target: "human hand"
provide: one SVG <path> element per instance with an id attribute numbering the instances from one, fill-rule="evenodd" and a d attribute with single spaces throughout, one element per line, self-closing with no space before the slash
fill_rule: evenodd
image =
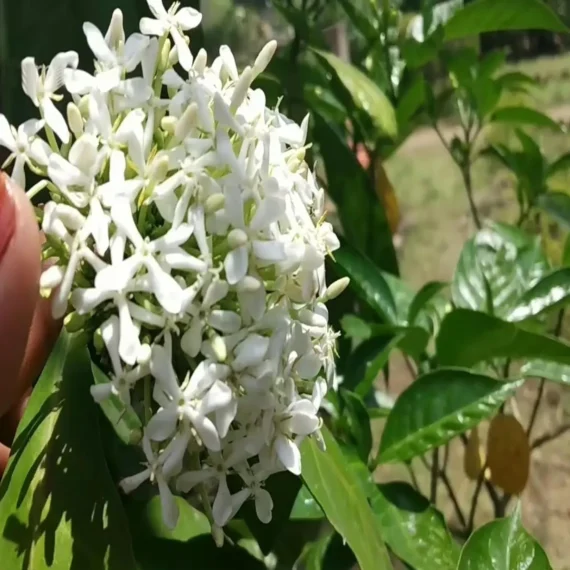
<path id="1" fill-rule="evenodd" d="M 59 324 L 52 320 L 48 301 L 41 299 L 39 293 L 39 280 L 41 269 L 41 237 L 33 209 L 24 191 L 16 186 L 7 175 L 0 173 L 0 478 L 3 473 L 8 459 L 11 443 L 25 407 L 30 388 L 42 369 L 58 334 Z"/>

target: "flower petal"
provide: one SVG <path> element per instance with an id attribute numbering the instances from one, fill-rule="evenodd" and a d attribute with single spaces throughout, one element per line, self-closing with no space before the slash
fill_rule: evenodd
<path id="1" fill-rule="evenodd" d="M 176 482 L 176 489 L 181 492 L 185 493 L 189 493 L 195 485 L 212 479 L 215 475 L 215 470 L 208 468 L 206 468 L 199 471 L 188 471 L 179 476 Z"/>
<path id="2" fill-rule="evenodd" d="M 146 434 L 152 441 L 164 441 L 172 436 L 176 430 L 178 419 L 178 414 L 176 408 L 173 407 L 159 410 L 150 420 L 145 429 Z"/>
<path id="3" fill-rule="evenodd" d="M 157 482 L 159 489 L 159 493 L 161 505 L 163 520 L 166 526 L 171 530 L 175 528 L 177 524 L 179 516 L 179 509 L 174 497 L 167 483 L 162 476 L 157 476 Z"/>
<path id="4" fill-rule="evenodd" d="M 188 416 L 195 429 L 205 446 L 212 451 L 221 451 L 221 445 L 220 440 L 215 426 L 210 419 L 190 409 L 188 412 Z"/>
<path id="5" fill-rule="evenodd" d="M 40 102 L 40 108 L 47 125 L 53 130 L 64 144 L 69 143 L 69 131 L 65 120 L 60 112 L 49 97 L 44 96 Z"/>
<path id="6" fill-rule="evenodd" d="M 216 525 L 223 527 L 229 521 L 232 511 L 232 498 L 225 477 L 220 477 L 218 488 L 212 507 L 212 512 Z"/>
<path id="7" fill-rule="evenodd" d="M 4 147 L 13 152 L 17 151 L 16 150 L 16 141 L 11 127 L 6 118 L 3 114 L 0 114 L 0 145 Z"/>
<path id="8" fill-rule="evenodd" d="M 179 10 L 176 15 L 175 18 L 177 22 L 181 29 L 186 30 L 194 29 L 199 26 L 202 20 L 202 14 L 195 9 L 190 7 L 184 7 Z"/>
<path id="9" fill-rule="evenodd" d="M 87 42 L 91 50 L 95 56 L 100 62 L 110 64 L 115 63 L 115 57 L 99 29 L 93 24 L 89 22 L 85 22 L 83 25 L 83 31 L 86 37 Z"/>
<path id="10" fill-rule="evenodd" d="M 224 265 L 227 281 L 230 285 L 234 285 L 240 281 L 246 276 L 249 262 L 248 257 L 248 251 L 247 246 L 244 245 L 228 253 L 225 258 Z"/>
<path id="11" fill-rule="evenodd" d="M 22 81 L 22 87 L 24 92 L 32 101 L 34 105 L 39 106 L 38 96 L 39 84 L 39 75 L 37 66 L 36 66 L 34 58 L 30 57 L 26 57 L 21 61 Z"/>
<path id="12" fill-rule="evenodd" d="M 212 310 L 208 316 L 207 321 L 211 327 L 221 332 L 229 334 L 237 332 L 241 327 L 242 322 L 240 316 L 236 313 L 232 311 L 222 310 Z"/>
<path id="13" fill-rule="evenodd" d="M 277 455 L 282 464 L 287 470 L 296 475 L 301 475 L 301 457 L 300 452 L 296 444 L 289 438 L 283 435 L 279 435 L 276 439 L 274 444 Z"/>
<path id="14" fill-rule="evenodd" d="M 258 489 L 255 493 L 255 507 L 257 516 L 261 522 L 267 524 L 271 521 L 272 517 L 273 501 L 271 496 L 267 490 L 263 489 Z"/>
<path id="15" fill-rule="evenodd" d="M 129 493 L 133 491 L 137 488 L 143 483 L 149 479 L 151 474 L 150 469 L 145 469 L 139 473 L 132 476 L 126 478 L 120 481 L 119 485 L 124 493 Z"/>

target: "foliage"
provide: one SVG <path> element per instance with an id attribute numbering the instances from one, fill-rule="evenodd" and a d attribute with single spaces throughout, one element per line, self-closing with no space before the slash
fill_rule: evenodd
<path id="1" fill-rule="evenodd" d="M 192 560 L 192 568 L 286 568 L 382 570 L 398 559 L 414 570 L 550 569 L 546 553 L 521 526 L 520 502 L 506 518 L 511 495 L 525 487 L 502 462 L 500 476 L 490 474 L 484 459 L 469 476 L 477 480 L 471 503 L 461 505 L 447 474 L 448 447 L 454 439 L 478 454 L 480 442 L 467 436 L 488 420 L 505 423 L 515 408 L 517 392 L 532 377 L 570 385 L 570 345 L 560 336 L 562 317 L 570 298 L 570 267 L 552 265 L 535 230 L 543 214 L 570 230 L 570 196 L 551 187 L 551 178 L 570 167 L 569 155 L 550 157 L 533 138 L 534 129 L 562 130 L 559 124 L 531 106 L 504 106 L 505 95 L 529 92 L 534 80 L 521 72 L 505 70 L 502 54 L 480 57 L 472 39 L 482 32 L 533 29 L 567 32 L 565 24 L 541 0 L 486 0 L 409 3 L 336 1 L 314 0 L 300 1 L 274 0 L 273 5 L 293 32 L 258 82 L 272 104 L 279 104 L 298 121 L 311 113 L 309 154 L 320 167 L 319 174 L 336 209 L 336 222 L 344 238 L 329 268 L 338 277 L 350 277 L 351 287 L 330 305 L 330 319 L 344 334 L 338 345 L 339 390 L 327 396 L 323 440 L 307 439 L 303 444 L 302 484 L 294 478 L 276 475 L 272 524 L 262 526 L 247 509 L 222 532 L 194 507 L 181 502 L 181 520 L 173 532 L 161 525 L 158 501 L 146 487 L 130 499 L 118 494 L 113 483 L 141 461 L 124 445 L 140 437 L 140 424 L 112 401 L 101 415 L 84 387 L 97 382 L 101 371 L 92 363 L 81 336 L 63 334 L 37 384 L 15 440 L 10 465 L 0 487 L 0 558 L 7 568 L 70 570 L 81 567 L 113 570 L 183 568 Z M 460 172 L 477 232 L 464 244 L 451 283 L 431 282 L 414 291 L 400 278 L 388 206 L 389 184 L 378 175 L 380 166 L 421 124 L 433 126 Z M 473 163 L 490 156 L 514 175 L 519 217 L 514 225 L 485 222 L 478 211 L 472 180 Z M 9 36 L 31 38 L 28 43 L 10 39 L 2 52 L 2 109 L 16 121 L 26 115 L 14 97 L 14 63 L 30 52 L 47 60 L 71 38 L 48 39 L 38 31 L 58 15 L 44 7 L 25 34 L 17 26 Z M 352 63 L 328 51 L 323 23 L 342 17 L 351 27 Z M 415 380 L 391 403 L 381 386 L 389 387 L 391 361 L 396 354 L 403 357 Z M 549 439 L 533 435 L 536 411 L 515 432 L 526 468 L 532 451 Z M 413 484 L 398 480 L 378 486 L 373 474 L 386 463 L 404 463 Z M 496 519 L 475 530 L 474 521 L 481 492 L 489 494 Z M 23 24 L 26 3 L 0 1 L 0 20 Z M 448 141 L 440 127 L 446 107 L 453 105 L 460 120 L 459 135 Z M 459 528 L 449 529 L 437 503 L 440 486 L 450 495 Z M 484 133 L 500 123 L 513 135 L 511 143 L 489 142 Z M 421 494 L 415 474 L 420 463 L 429 471 L 429 498 Z M 100 23 L 98 9 L 88 13 L 75 2 L 70 17 Z M 434 64 L 444 70 L 448 86 L 442 89 L 429 79 Z M 122 1 L 126 22 L 138 22 L 137 2 Z M 484 457 L 495 457 L 514 440 L 488 443 Z M 234 13 L 227 12 L 215 30 L 223 29 Z M 381 421 L 382 434 L 378 445 L 373 435 Z M 68 28 L 79 35 L 81 27 L 70 22 Z"/>

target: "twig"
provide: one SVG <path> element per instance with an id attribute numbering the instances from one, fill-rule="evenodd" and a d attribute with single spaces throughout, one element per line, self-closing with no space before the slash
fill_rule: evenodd
<path id="1" fill-rule="evenodd" d="M 415 380 L 417 376 L 417 372 L 414 367 L 409 357 L 410 356 L 404 355 L 404 359 L 406 366 L 409 371 L 413 381 L 414 380 Z"/>
<path id="2" fill-rule="evenodd" d="M 469 536 L 473 531 L 474 527 L 474 521 L 477 508 L 478 504 L 478 501 L 485 477 L 485 472 L 487 468 L 487 464 L 485 463 L 482 468 L 479 474 L 474 492 L 472 498 L 470 511 L 469 518 L 466 530 L 466 534 Z"/>
<path id="3" fill-rule="evenodd" d="M 534 403 L 529 422 L 527 429 L 527 437 L 531 438 L 530 437 L 533 428 L 538 414 L 538 410 L 540 406 L 544 392 L 545 386 L 545 379 L 541 379 L 539 385 L 536 398 Z"/>
<path id="4" fill-rule="evenodd" d="M 419 482 L 415 473 L 415 471 L 412 466 L 410 461 L 405 463 L 405 464 L 409 472 L 412 483 L 414 487 L 417 491 L 421 492 L 419 485 Z"/>
<path id="5" fill-rule="evenodd" d="M 533 442 L 531 444 L 531 450 L 534 450 L 551 441 L 559 437 L 570 430 L 570 424 L 564 424 L 553 431 L 545 434 L 539 437 Z"/>
<path id="6" fill-rule="evenodd" d="M 437 497 L 438 477 L 440 472 L 439 465 L 439 447 L 433 450 L 432 458 L 433 457 L 431 468 L 430 494 L 430 502 L 435 505 L 437 502 Z"/>

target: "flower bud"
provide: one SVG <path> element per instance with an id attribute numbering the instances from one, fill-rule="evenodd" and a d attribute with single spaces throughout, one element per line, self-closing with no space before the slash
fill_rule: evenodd
<path id="1" fill-rule="evenodd" d="M 89 118 L 90 113 L 89 110 L 90 99 L 89 95 L 85 95 L 80 99 L 78 107 L 83 118 Z"/>
<path id="2" fill-rule="evenodd" d="M 326 302 L 334 299 L 344 292 L 350 282 L 350 278 L 344 277 L 329 285 L 323 296 L 321 300 L 322 302 Z"/>
<path id="3" fill-rule="evenodd" d="M 195 58 L 193 65 L 193 70 L 200 74 L 204 73 L 207 65 L 207 52 L 202 48 L 201 48 Z"/>
<path id="4" fill-rule="evenodd" d="M 170 65 L 170 53 L 172 48 L 172 44 L 170 38 L 166 38 L 162 47 L 161 53 L 159 55 L 159 67 L 162 69 L 167 69 Z"/>
<path id="5" fill-rule="evenodd" d="M 254 78 L 252 68 L 247 66 L 243 71 L 235 87 L 230 104 L 230 108 L 232 112 L 235 112 L 244 101 L 246 97 Z"/>
<path id="6" fill-rule="evenodd" d="M 224 362 L 227 357 L 227 349 L 226 344 L 223 338 L 219 335 L 215 335 L 211 340 L 211 346 L 214 353 L 219 362 Z"/>
<path id="7" fill-rule="evenodd" d="M 270 62 L 274 55 L 277 48 L 277 41 L 273 40 L 265 45 L 260 52 L 255 61 L 253 68 L 253 76 L 254 78 L 258 76 L 265 71 Z"/>
<path id="8" fill-rule="evenodd" d="M 176 124 L 174 133 L 177 140 L 182 141 L 188 136 L 197 123 L 198 111 L 198 105 L 194 102 L 188 106 Z"/>
<path id="9" fill-rule="evenodd" d="M 150 177 L 154 182 L 159 182 L 165 179 L 169 169 L 169 163 L 168 156 L 164 155 L 156 158 L 152 165 Z"/>
<path id="10" fill-rule="evenodd" d="M 83 134 L 83 119 L 80 111 L 78 107 L 73 102 L 69 102 L 67 106 L 67 121 L 69 125 L 71 131 L 77 139 Z"/>
<path id="11" fill-rule="evenodd" d="M 152 354 L 151 347 L 145 343 L 140 345 L 137 355 L 137 364 L 145 365 L 149 363 L 151 358 L 151 352 Z"/>
<path id="12" fill-rule="evenodd" d="M 166 116 L 161 119 L 161 127 L 163 130 L 169 134 L 174 134 L 177 122 L 177 121 L 176 117 L 170 116 Z"/>
<path id="13" fill-rule="evenodd" d="M 224 207 L 225 203 L 225 196 L 221 193 L 217 193 L 208 197 L 205 202 L 204 206 L 204 210 L 206 214 L 212 214 L 218 211 Z"/>
<path id="14" fill-rule="evenodd" d="M 121 9 L 115 9 L 112 15 L 111 21 L 107 32 L 105 36 L 105 39 L 108 45 L 117 48 L 120 43 L 125 43 L 125 37 L 123 25 L 123 15 Z"/>
<path id="15" fill-rule="evenodd" d="M 64 270 L 61 266 L 53 265 L 47 269 L 43 272 L 40 278 L 40 288 L 42 289 L 51 290 L 59 286 L 63 278 L 64 274 Z"/>
<path id="16" fill-rule="evenodd" d="M 298 316 L 300 322 L 309 326 L 319 327 L 322 328 L 327 326 L 327 320 L 322 316 L 308 309 L 304 308 L 299 311 Z"/>
<path id="17" fill-rule="evenodd" d="M 65 317 L 64 322 L 64 326 L 68 333 L 74 333 L 84 329 L 87 319 L 87 315 L 80 315 L 76 312 L 72 312 Z"/>
<path id="18" fill-rule="evenodd" d="M 217 547 L 219 548 L 223 547 L 225 536 L 222 528 L 215 524 L 213 524 L 211 528 L 212 536 Z"/>
<path id="19" fill-rule="evenodd" d="M 244 245 L 248 242 L 248 238 L 246 233 L 240 229 L 234 229 L 229 232 L 228 239 L 228 243 L 231 249 L 236 249 Z"/>

